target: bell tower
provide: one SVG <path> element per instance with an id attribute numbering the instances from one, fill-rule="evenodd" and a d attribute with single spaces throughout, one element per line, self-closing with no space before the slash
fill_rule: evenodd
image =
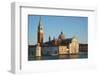
<path id="1" fill-rule="evenodd" d="M 40 43 L 40 46 L 43 42 L 43 30 L 42 21 L 42 17 L 40 15 L 40 19 L 38 27 L 38 33 L 37 37 L 38 35 L 38 39 L 37 43 Z"/>

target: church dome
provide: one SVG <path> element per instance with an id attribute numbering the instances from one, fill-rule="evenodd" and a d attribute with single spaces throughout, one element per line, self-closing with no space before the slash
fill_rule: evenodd
<path id="1" fill-rule="evenodd" d="M 62 31 L 58 38 L 62 40 L 66 38 L 65 37 Z"/>

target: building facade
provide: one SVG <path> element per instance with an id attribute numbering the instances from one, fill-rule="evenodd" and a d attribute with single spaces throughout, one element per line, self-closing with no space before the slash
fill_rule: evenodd
<path id="1" fill-rule="evenodd" d="M 78 39 L 75 38 L 77 37 L 73 37 L 72 41 L 69 46 L 69 53 L 71 54 L 75 54 L 79 53 L 79 44 Z"/>
<path id="2" fill-rule="evenodd" d="M 41 50 L 40 43 L 38 43 L 36 47 L 36 56 L 41 56 Z"/>
<path id="3" fill-rule="evenodd" d="M 54 55 L 58 55 L 58 46 L 46 46 L 42 47 L 42 55 L 49 55 L 53 56 Z"/>
<path id="4" fill-rule="evenodd" d="M 66 54 L 69 54 L 69 50 L 68 50 L 67 46 L 58 46 L 59 50 L 58 48 L 59 52 L 60 55 Z"/>

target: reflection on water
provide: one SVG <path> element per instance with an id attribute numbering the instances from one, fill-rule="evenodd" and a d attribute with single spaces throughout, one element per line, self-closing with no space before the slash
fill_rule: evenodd
<path id="1" fill-rule="evenodd" d="M 70 59 L 74 59 L 79 58 L 79 57 L 78 53 L 77 55 L 73 54 L 75 55 L 70 55 Z"/>
<path id="2" fill-rule="evenodd" d="M 59 55 L 59 59 L 63 59 L 67 58 L 68 60 L 69 56 L 70 55 Z"/>
<path id="3" fill-rule="evenodd" d="M 88 53 L 86 52 L 80 52 L 79 54 L 75 54 L 67 55 L 62 55 L 50 56 L 46 56 L 36 57 L 32 56 L 28 57 L 29 62 L 30 61 L 35 60 L 49 60 L 62 59 L 75 59 L 84 58 L 88 58 Z"/>
<path id="4" fill-rule="evenodd" d="M 35 60 L 41 60 L 43 58 L 41 57 L 35 57 Z"/>

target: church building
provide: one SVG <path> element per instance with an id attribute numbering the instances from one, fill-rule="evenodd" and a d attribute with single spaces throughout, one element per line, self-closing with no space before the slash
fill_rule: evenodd
<path id="1" fill-rule="evenodd" d="M 36 52 L 36 56 L 42 56 L 42 54 L 45 55 L 60 55 L 71 54 L 75 54 L 79 53 L 79 46 L 78 39 L 76 37 L 70 38 L 65 38 L 64 34 L 62 31 L 61 34 L 58 35 L 58 38 L 55 38 L 51 39 L 50 35 L 47 42 L 43 42 L 43 37 L 44 33 L 43 32 L 42 17 L 40 15 L 39 26 L 38 24 L 37 38 Z"/>

